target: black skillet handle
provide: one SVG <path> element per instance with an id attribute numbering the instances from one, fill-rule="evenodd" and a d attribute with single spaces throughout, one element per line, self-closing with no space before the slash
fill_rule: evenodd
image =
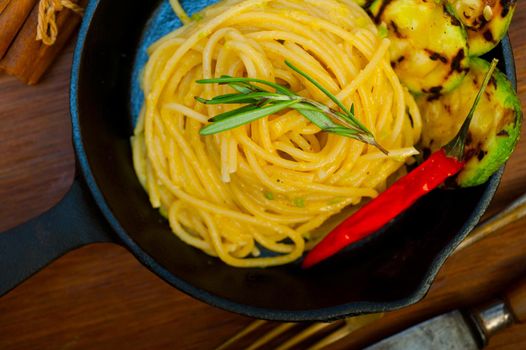
<path id="1" fill-rule="evenodd" d="M 117 238 L 104 218 L 81 179 L 77 178 L 64 198 L 54 207 L 38 217 L 8 231 L 0 233 L 0 296 L 2 296 L 55 259 L 70 251 L 91 243 L 106 242 L 116 242 Z"/>

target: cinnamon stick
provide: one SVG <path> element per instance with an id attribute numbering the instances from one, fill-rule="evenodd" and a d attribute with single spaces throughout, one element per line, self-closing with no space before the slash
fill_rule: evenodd
<path id="1" fill-rule="evenodd" d="M 8 4 L 9 4 L 10 0 L 1 0 L 0 3 L 0 14 L 4 11 Z"/>
<path id="2" fill-rule="evenodd" d="M 56 22 L 58 30 L 58 35 L 54 44 L 49 46 L 44 44 L 36 39 L 39 8 L 38 3 L 33 8 L 30 14 L 16 38 L 5 55 L 0 61 L 0 69 L 2 69 L 8 74 L 16 76 L 26 84 L 33 85 L 37 83 L 45 72 L 50 66 L 75 31 L 81 21 L 81 17 L 70 10 L 65 8 L 56 14 Z M 79 5 L 85 6 L 87 0 L 79 1 Z M 16 2 L 22 0 L 10 0 Z"/>
<path id="3" fill-rule="evenodd" d="M 4 56 L 20 29 L 39 0 L 0 0 L 0 59 Z"/>

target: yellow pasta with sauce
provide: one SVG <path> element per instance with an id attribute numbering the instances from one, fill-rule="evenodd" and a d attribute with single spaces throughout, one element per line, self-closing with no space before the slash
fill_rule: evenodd
<path id="1" fill-rule="evenodd" d="M 151 46 L 143 77 L 144 107 L 132 140 L 134 163 L 138 177 L 150 196 L 151 204 L 166 216 L 174 233 L 185 242 L 236 267 L 261 267 L 285 264 L 296 260 L 321 237 L 319 227 L 344 208 L 358 205 L 365 199 L 375 197 L 416 152 L 413 146 L 420 139 L 421 127 L 420 114 L 411 95 L 400 83 L 390 64 L 388 52 L 390 41 L 381 37 L 365 12 L 353 0 L 226 0 L 204 9 L 197 20 L 190 21 Z M 223 76 L 259 78 L 286 86 L 296 93 L 333 107 L 331 101 L 310 83 L 285 65 L 285 59 L 313 77 L 348 106 L 354 105 L 356 117 L 374 134 L 377 141 L 390 152 L 388 157 L 374 147 L 349 138 L 324 132 L 296 111 L 291 109 L 215 135 L 204 136 L 199 133 L 210 118 L 236 106 L 200 104 L 194 96 L 208 98 L 233 92 L 228 86 L 215 84 L 199 85 L 196 80 Z"/>

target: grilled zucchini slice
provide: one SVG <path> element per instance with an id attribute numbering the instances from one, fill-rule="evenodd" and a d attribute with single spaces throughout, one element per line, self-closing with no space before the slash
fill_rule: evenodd
<path id="1" fill-rule="evenodd" d="M 360 6 L 362 7 L 366 7 L 368 3 L 368 0 L 352 0 Z"/>
<path id="2" fill-rule="evenodd" d="M 430 0 L 375 0 L 368 9 L 378 25 L 386 25 L 388 30 L 388 37 L 392 42 L 390 49 L 391 62 L 401 81 L 414 93 L 440 94 L 450 91 L 460 84 L 468 69 L 469 64 L 467 38 L 467 33 L 462 25 L 445 2 Z"/>
<path id="3" fill-rule="evenodd" d="M 516 5 L 516 0 L 448 0 L 451 6 L 455 11 L 456 14 L 467 30 L 469 49 L 469 54 L 475 56 L 483 55 L 493 49 L 507 33 Z"/>
<path id="4" fill-rule="evenodd" d="M 508 160 L 519 138 L 522 119 L 522 112 L 519 100 L 511 84 L 503 73 L 496 70 L 471 122 L 465 152 L 466 166 L 456 179 L 457 184 L 464 188 L 482 184 Z M 470 70 L 460 86 L 452 92 L 439 96 L 418 96 L 417 101 L 421 111 L 423 122 L 423 132 L 421 144 L 425 151 L 432 152 L 437 150 L 449 142 L 457 133 L 469 111 L 475 97 L 490 66 L 488 62 L 480 58 L 471 58 Z"/>

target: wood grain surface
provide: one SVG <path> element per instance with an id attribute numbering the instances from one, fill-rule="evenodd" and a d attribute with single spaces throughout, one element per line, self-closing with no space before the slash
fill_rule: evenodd
<path id="1" fill-rule="evenodd" d="M 122 247 L 100 243 L 70 253 L 53 263 L 0 300 L 0 349 L 213 349 L 253 320 L 211 307 L 193 299 L 172 288 L 144 268 Z M 0 75 L 0 232 L 21 223 L 53 206 L 66 192 L 72 181 L 74 170 L 74 156 L 70 138 L 70 127 L 68 107 L 68 81 L 72 49 L 71 45 L 41 83 L 35 87 L 26 87 L 11 77 Z M 460 307 L 468 307 L 498 294 L 515 279 L 526 275 L 526 235 L 524 231 L 526 220 L 522 220 L 481 242 L 450 258 L 440 273 L 427 297 L 416 305 L 387 314 L 382 319 L 335 344 L 331 349 L 354 349 L 436 314 Z M 502 184 L 490 210 L 497 210 L 526 191 L 526 137 L 523 137 L 506 170 Z M 526 2 L 519 2 L 510 34 L 514 49 L 522 106 L 526 105 Z M 489 349 L 526 349 L 526 325 L 516 325 L 491 339 Z"/>

